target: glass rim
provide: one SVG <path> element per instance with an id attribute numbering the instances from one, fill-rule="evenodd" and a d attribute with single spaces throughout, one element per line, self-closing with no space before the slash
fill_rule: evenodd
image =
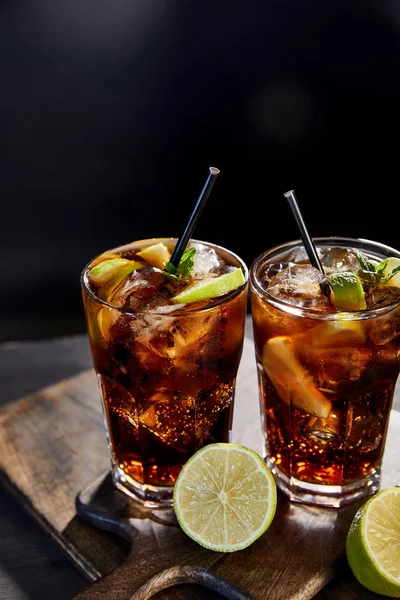
<path id="1" fill-rule="evenodd" d="M 245 279 L 245 283 L 224 296 L 218 301 L 209 306 L 199 307 L 183 311 L 178 308 L 169 312 L 165 312 L 154 310 L 135 310 L 119 307 L 109 302 L 98 297 L 90 288 L 87 283 L 87 272 L 90 265 L 98 258 L 104 254 L 110 253 L 142 243 L 148 243 L 177 242 L 179 238 L 167 237 L 159 238 L 148 238 L 137 240 L 105 250 L 90 260 L 81 271 L 80 278 L 81 287 L 84 292 L 97 303 L 110 308 L 128 316 L 133 316 L 136 314 L 150 314 L 162 317 L 187 316 L 200 312 L 210 311 L 235 297 L 248 285 L 249 279 L 249 269 L 244 261 L 240 256 L 224 247 L 214 243 L 191 238 L 189 242 L 207 245 L 212 248 L 226 253 L 231 257 L 235 258 L 242 269 Z"/>
<path id="2" fill-rule="evenodd" d="M 336 310 L 328 311 L 323 311 L 310 307 L 297 306 L 286 301 L 277 298 L 268 293 L 260 283 L 256 274 L 257 270 L 262 262 L 267 256 L 275 254 L 282 251 L 298 247 L 304 247 L 304 242 L 300 239 L 295 239 L 272 247 L 264 251 L 255 258 L 249 268 L 249 274 L 250 288 L 254 289 L 256 293 L 273 306 L 284 311 L 298 316 L 320 320 L 356 320 L 369 319 L 386 313 L 400 305 L 400 299 L 386 306 L 377 308 L 372 308 L 356 311 L 340 311 Z M 356 244 L 360 246 L 369 245 L 374 249 L 377 254 L 384 254 L 389 252 L 391 256 L 400 258 L 400 251 L 392 247 L 382 243 L 363 238 L 354 238 L 342 236 L 321 236 L 312 238 L 315 245 L 334 243 L 333 244 L 353 247 Z"/>

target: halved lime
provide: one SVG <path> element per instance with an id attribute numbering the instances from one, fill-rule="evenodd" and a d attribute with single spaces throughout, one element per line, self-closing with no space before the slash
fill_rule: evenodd
<path id="1" fill-rule="evenodd" d="M 390 257 L 387 262 L 384 272 L 384 276 L 388 276 L 395 269 L 400 267 L 400 259 L 395 257 Z M 385 283 L 386 285 L 396 287 L 400 287 L 400 271 L 399 271 Z"/>
<path id="2" fill-rule="evenodd" d="M 369 499 L 357 512 L 353 520 L 348 533 L 346 543 L 346 552 L 349 565 L 358 581 L 366 588 L 378 594 L 396 598 L 400 598 L 400 487 L 389 487 L 379 491 L 376 495 Z"/>
<path id="3" fill-rule="evenodd" d="M 294 407 L 321 418 L 328 418 L 332 407 L 331 403 L 319 390 L 315 385 L 313 380 L 309 373 L 302 367 L 294 353 L 294 345 L 292 340 L 286 336 L 278 336 L 268 340 L 263 349 L 262 363 L 264 368 L 281 399 L 289 405 L 292 401 Z"/>
<path id="4" fill-rule="evenodd" d="M 360 278 L 352 271 L 343 271 L 329 274 L 328 277 L 333 289 L 333 304 L 337 310 L 350 311 L 364 310 L 366 307 L 365 296 L 362 284 Z"/>
<path id="5" fill-rule="evenodd" d="M 190 303 L 220 296 L 229 292 L 241 286 L 245 283 L 245 278 L 242 269 L 239 267 L 218 277 L 208 278 L 190 285 L 177 295 L 171 298 L 172 303 Z"/>
<path id="6" fill-rule="evenodd" d="M 174 486 L 173 501 L 176 516 L 181 527 L 186 534 L 199 544 L 211 550 L 222 552 L 232 552 L 248 547 L 268 529 L 275 515 L 277 498 L 274 478 L 262 459 L 256 452 L 239 444 L 215 443 L 204 447 L 193 455 L 184 466 Z"/>
<path id="7" fill-rule="evenodd" d="M 165 266 L 165 262 L 169 261 L 171 255 L 167 247 L 161 242 L 148 246 L 144 248 L 136 254 L 146 261 L 149 265 L 163 270 Z"/>

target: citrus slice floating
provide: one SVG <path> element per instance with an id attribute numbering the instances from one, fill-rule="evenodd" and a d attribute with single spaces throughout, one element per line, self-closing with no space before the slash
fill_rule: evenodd
<path id="1" fill-rule="evenodd" d="M 349 565 L 358 581 L 366 588 L 378 594 L 396 598 L 400 598 L 400 487 L 389 487 L 380 491 L 366 502 L 357 512 L 353 520 L 348 533 L 346 543 L 346 552 Z"/>
<path id="2" fill-rule="evenodd" d="M 147 265 L 143 262 L 137 261 L 126 260 L 126 262 L 119 264 L 119 266 L 113 269 L 104 283 L 100 285 L 97 293 L 100 298 L 108 302 L 112 302 L 113 295 L 116 289 L 127 276 L 134 271 Z"/>
<path id="3" fill-rule="evenodd" d="M 301 334 L 304 343 L 309 343 L 318 348 L 343 347 L 363 344 L 365 341 L 365 333 L 361 321 L 347 320 L 340 317 L 344 316 L 339 313 L 337 321 L 329 321 L 308 330 L 305 334 Z"/>
<path id="4" fill-rule="evenodd" d="M 321 418 L 328 418 L 332 407 L 331 403 L 319 390 L 315 385 L 309 373 L 301 366 L 294 353 L 294 345 L 291 339 L 286 336 L 278 336 L 268 340 L 263 349 L 262 363 L 264 368 L 281 399 L 289 405 L 292 402 L 295 407 L 308 413 Z"/>
<path id="5" fill-rule="evenodd" d="M 388 276 L 392 271 L 400 266 L 400 258 L 390 257 L 386 265 L 384 272 L 384 276 Z M 400 271 L 398 271 L 393 277 L 386 282 L 386 285 L 396 287 L 400 287 Z"/>
<path id="6" fill-rule="evenodd" d="M 132 262 L 126 259 L 119 257 L 114 258 L 102 261 L 91 268 L 88 273 L 89 278 L 94 284 L 99 286 L 104 284 L 111 280 L 116 273 L 124 266 Z"/>
<path id="7" fill-rule="evenodd" d="M 184 466 L 175 483 L 173 495 L 173 503 L 176 516 L 181 527 L 188 536 L 199 544 L 211 550 L 222 552 L 233 552 L 247 547 L 260 537 L 270 526 L 275 515 L 277 498 L 274 478 L 262 459 L 256 452 L 239 444 L 215 443 L 204 447 L 193 455 Z"/>
<path id="8" fill-rule="evenodd" d="M 207 278 L 199 282 L 190 285 L 177 295 L 171 298 L 172 303 L 190 303 L 220 296 L 229 292 L 241 286 L 245 283 L 245 278 L 242 269 L 239 267 L 218 277 L 211 278 Z"/>
<path id="9" fill-rule="evenodd" d="M 335 273 L 331 273 L 328 277 L 333 289 L 333 304 L 337 310 L 348 311 L 354 311 L 366 309 L 365 295 L 360 278 L 352 271 L 343 271 Z"/>
<path id="10" fill-rule="evenodd" d="M 166 262 L 170 260 L 171 255 L 167 247 L 161 242 L 153 244 L 144 248 L 136 254 L 146 261 L 149 265 L 163 270 Z"/>
<path id="11" fill-rule="evenodd" d="M 107 343 L 109 342 L 111 338 L 110 329 L 119 318 L 121 316 L 120 312 L 115 309 L 111 308 L 107 306 L 102 306 L 99 310 L 97 314 L 97 324 L 102 336 Z"/>

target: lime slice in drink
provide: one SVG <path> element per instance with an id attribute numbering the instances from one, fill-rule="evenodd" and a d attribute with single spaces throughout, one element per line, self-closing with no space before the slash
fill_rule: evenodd
<path id="1" fill-rule="evenodd" d="M 400 258 L 390 257 L 387 262 L 384 272 L 384 276 L 388 276 L 395 269 L 400 267 Z M 386 285 L 396 287 L 400 287 L 400 270 L 392 276 L 386 283 Z"/>
<path id="2" fill-rule="evenodd" d="M 389 487 L 380 491 L 366 502 L 357 512 L 353 520 L 348 533 L 346 543 L 346 552 L 349 565 L 358 581 L 366 588 L 378 594 L 400 599 L 400 487 Z"/>
<path id="3" fill-rule="evenodd" d="M 317 348 L 325 348 L 342 347 L 358 345 L 365 343 L 365 332 L 362 323 L 363 322 L 339 318 L 345 316 L 339 313 L 337 321 L 329 321 L 308 330 L 305 334 L 301 334 L 306 344 L 311 344 Z"/>
<path id="4" fill-rule="evenodd" d="M 139 268 L 145 265 L 145 263 L 137 261 L 133 261 L 119 257 L 106 260 L 92 267 L 88 272 L 89 279 L 97 286 L 103 286 L 122 273 L 122 272 L 128 274 L 134 270 Z"/>
<path id="5" fill-rule="evenodd" d="M 343 271 L 329 274 L 328 277 L 333 289 L 333 304 L 337 310 L 350 311 L 364 310 L 366 307 L 364 292 L 360 278 L 352 271 Z"/>
<path id="6" fill-rule="evenodd" d="M 146 261 L 149 265 L 163 270 L 166 262 L 170 261 L 170 253 L 167 247 L 161 242 L 148 246 L 144 248 L 136 254 Z"/>
<path id="7" fill-rule="evenodd" d="M 124 258 L 118 257 L 105 260 L 97 264 L 90 269 L 88 273 L 89 278 L 94 284 L 99 286 L 104 284 L 108 282 L 122 267 L 131 262 Z"/>
<path id="8" fill-rule="evenodd" d="M 224 443 L 215 443 L 204 447 L 193 455 L 184 466 L 174 486 L 173 501 L 176 516 L 181 527 L 186 534 L 199 544 L 211 550 L 222 552 L 232 552 L 248 547 L 268 529 L 275 515 L 277 498 L 274 478 L 262 459 L 256 452 L 241 445 Z"/>
<path id="9" fill-rule="evenodd" d="M 241 286 L 245 283 L 245 278 L 242 269 L 239 267 L 232 271 L 218 277 L 208 278 L 190 285 L 177 295 L 171 298 L 172 303 L 190 303 L 220 296 L 229 292 Z"/>
<path id="10" fill-rule="evenodd" d="M 279 336 L 269 339 L 264 347 L 263 352 L 262 361 L 264 368 L 281 399 L 289 405 L 292 402 L 295 407 L 308 413 L 321 418 L 328 418 L 332 407 L 331 403 L 319 390 L 315 385 L 309 373 L 301 366 L 294 353 L 294 345 L 291 339 L 286 336 Z"/>
<path id="11" fill-rule="evenodd" d="M 110 329 L 119 318 L 121 315 L 119 311 L 111 308 L 107 306 L 102 306 L 99 310 L 97 314 L 97 324 L 101 334 L 104 340 L 108 343 L 111 338 Z"/>
<path id="12" fill-rule="evenodd" d="M 127 276 L 134 271 L 147 265 L 144 262 L 127 260 L 123 263 L 120 263 L 119 266 L 113 269 L 110 276 L 106 280 L 98 289 L 97 294 L 101 299 L 111 303 L 113 295 L 116 289 Z"/>

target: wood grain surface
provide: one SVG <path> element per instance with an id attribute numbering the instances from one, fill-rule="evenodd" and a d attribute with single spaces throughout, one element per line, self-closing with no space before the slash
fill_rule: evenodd
<path id="1" fill-rule="evenodd" d="M 137 538 L 131 549 L 126 541 L 84 522 L 76 513 L 75 500 L 80 491 L 108 470 L 109 461 L 96 380 L 93 371 L 89 370 L 35 394 L 31 394 L 3 407 L 0 413 L 0 463 L 3 481 L 19 498 L 90 580 L 102 580 L 79 594 L 80 598 L 99 598 L 100 585 L 115 591 L 115 600 L 127 598 L 151 576 L 174 564 L 183 565 L 187 558 L 194 565 L 206 566 L 256 598 L 311 598 L 339 570 L 343 572 L 341 595 L 337 595 L 336 582 L 325 589 L 320 598 L 377 598 L 375 594 L 361 593 L 342 558 L 344 536 L 356 505 L 339 510 L 319 509 L 292 504 L 280 495 L 277 515 L 269 531 L 248 549 L 231 555 L 220 555 L 202 550 L 177 529 L 177 551 L 168 555 L 165 562 L 159 557 L 166 552 L 152 552 L 156 558 L 152 561 L 145 543 Z M 261 445 L 256 378 L 252 343 L 246 339 L 243 358 L 239 372 L 234 421 L 234 441 L 239 441 L 259 452 Z M 383 472 L 383 486 L 400 482 L 400 472 L 395 450 L 400 440 L 400 414 L 392 412 Z M 178 586 L 157 594 L 156 598 L 221 598 L 217 594 L 195 584 Z M 143 564 L 143 574 L 138 578 L 137 571 L 138 547 L 147 557 Z M 182 549 L 188 545 L 188 554 L 182 554 Z"/>

